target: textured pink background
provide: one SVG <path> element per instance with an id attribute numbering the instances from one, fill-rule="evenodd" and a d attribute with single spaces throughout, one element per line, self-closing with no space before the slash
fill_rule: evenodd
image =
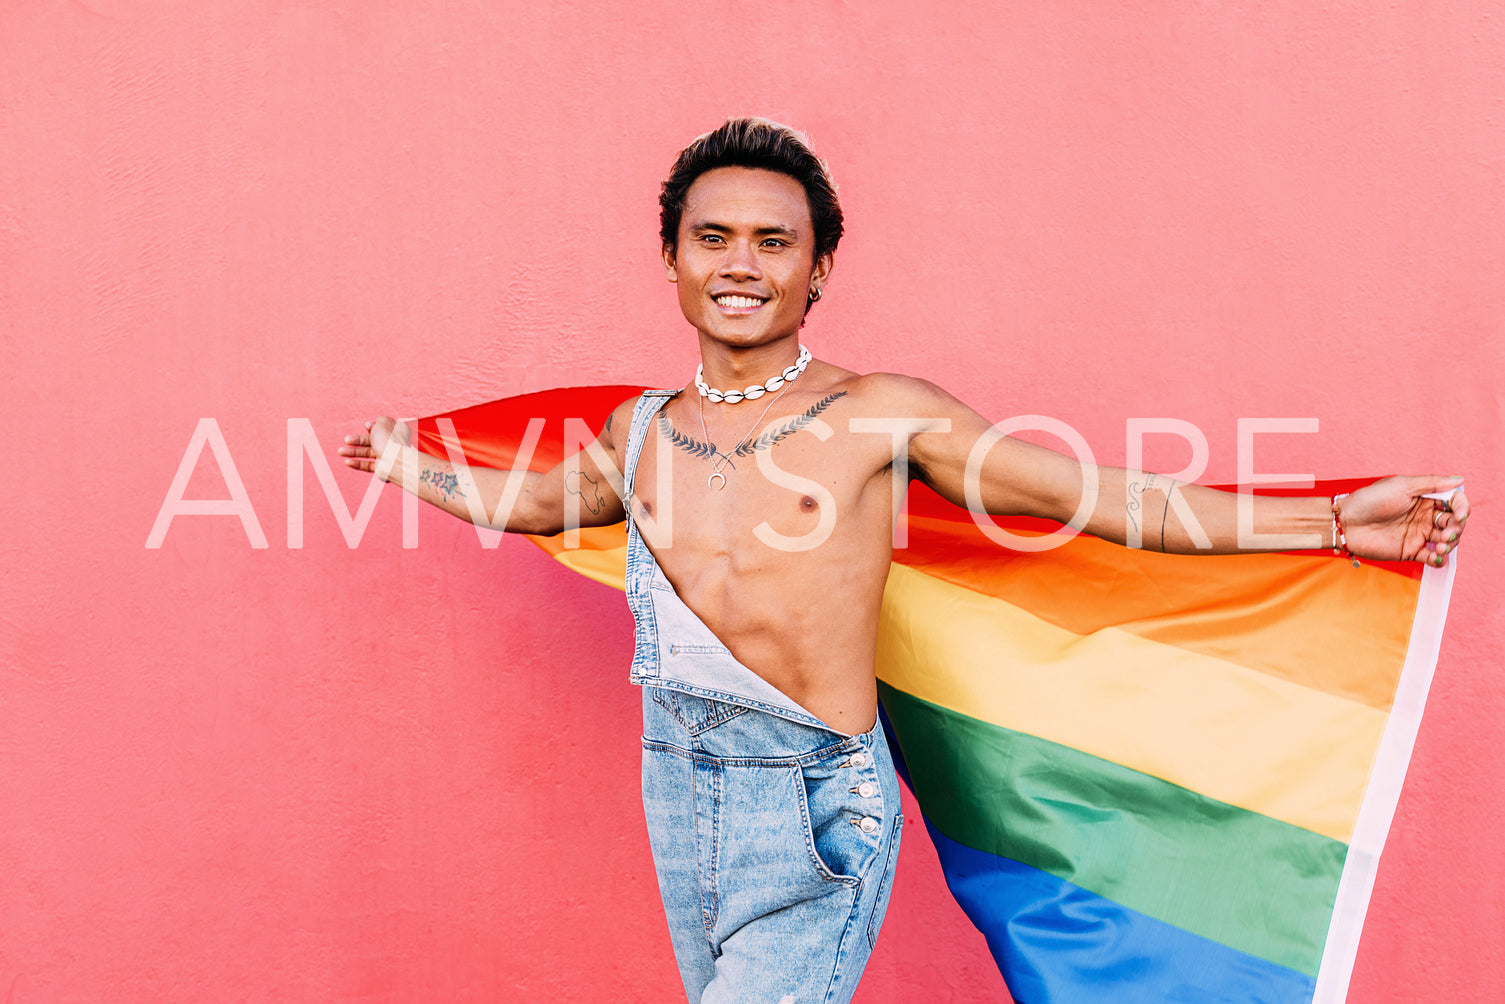
<path id="1" fill-rule="evenodd" d="M 38 1001 L 670 1001 L 677 990 L 637 802 L 637 692 L 625 682 L 631 626 L 618 596 L 561 571 L 522 540 L 483 552 L 469 527 L 425 513 L 418 550 L 401 550 L 395 497 L 387 494 L 360 548 L 347 549 L 311 476 L 304 548 L 287 549 L 285 421 L 306 416 L 329 445 L 374 412 L 416 414 L 545 387 L 594 382 L 683 383 L 696 357 L 654 249 L 656 186 L 679 146 L 731 113 L 763 113 L 804 127 L 834 167 L 851 226 L 807 342 L 835 363 L 934 378 L 997 419 L 1037 411 L 1072 423 L 1105 461 L 1122 461 L 1125 419 L 1166 415 L 1198 423 L 1212 444 L 1211 480 L 1234 477 L 1237 416 L 1317 416 L 1319 434 L 1262 438 L 1257 468 L 1338 476 L 1399 470 L 1467 473 L 1479 513 L 1463 554 L 1449 633 L 1356 968 L 1354 1002 L 1505 1000 L 1505 875 L 1498 821 L 1505 814 L 1499 528 L 1505 160 L 1505 19 L 1491 2 L 1221 5 L 983 4 L 654 5 L 10 0 L 0 14 L 0 326 L 5 338 L 4 402 L 19 444 L 6 467 L 0 651 L 0 1000 Z M 860 998 L 865 1003 L 1004 999 L 998 975 L 942 888 L 931 850 L 913 827 L 890 918 Z M 143 544 L 199 417 L 217 418 L 272 546 L 254 551 L 235 518 L 179 518 L 159 551 Z M 223 480 L 205 455 L 189 495 L 224 497 Z M 1179 469 L 1186 451 L 1169 438 L 1152 442 L 1149 463 Z M 365 479 L 339 473 L 352 506 Z"/>

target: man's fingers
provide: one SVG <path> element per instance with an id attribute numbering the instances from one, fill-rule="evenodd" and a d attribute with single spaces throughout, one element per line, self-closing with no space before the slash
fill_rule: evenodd
<path id="1" fill-rule="evenodd" d="M 344 444 L 337 449 L 337 453 L 348 467 L 367 473 L 374 473 L 376 453 L 371 447 L 369 435 L 354 434 L 344 437 Z"/>
<path id="2" fill-rule="evenodd" d="M 1428 540 L 1435 543 L 1451 543 L 1456 538 L 1462 528 L 1457 513 L 1439 503 L 1434 503 L 1434 507 L 1425 514 L 1428 522 L 1425 528 L 1425 535 Z"/>
<path id="3" fill-rule="evenodd" d="M 1463 476 L 1417 476 L 1410 479 L 1412 491 L 1416 494 L 1438 493 L 1460 488 L 1463 481 Z"/>
<path id="4" fill-rule="evenodd" d="M 377 420 L 363 422 L 364 433 L 346 435 L 343 439 L 343 445 L 338 448 L 337 453 L 349 468 L 370 474 L 375 474 L 378 455 L 372 447 L 372 432 Z"/>
<path id="5" fill-rule="evenodd" d="M 1460 486 L 1455 492 L 1450 503 L 1453 511 L 1460 526 L 1468 518 L 1470 507 L 1464 489 Z"/>
<path id="6" fill-rule="evenodd" d="M 1467 504 L 1460 494 L 1455 494 L 1454 501 L 1460 504 L 1463 511 L 1459 512 L 1457 508 L 1434 508 L 1431 517 L 1432 525 L 1427 529 L 1424 550 L 1420 557 L 1426 563 L 1436 567 L 1443 567 L 1460 539 L 1467 510 Z M 1445 503 L 1438 502 L 1439 507 Z"/>
<path id="7" fill-rule="evenodd" d="M 1433 476 L 1419 476 L 1406 479 L 1408 492 L 1412 497 L 1429 499 L 1440 509 L 1452 509 L 1451 499 L 1462 491 L 1462 478 L 1458 476 L 1443 477 Z"/>
<path id="8" fill-rule="evenodd" d="M 1429 498 L 1433 505 L 1427 515 L 1428 524 L 1424 530 L 1425 549 L 1419 557 L 1426 563 L 1438 567 L 1444 566 L 1450 553 L 1454 548 L 1460 536 L 1470 508 L 1462 487 L 1462 477 L 1428 478 L 1425 483 L 1413 489 L 1421 501 L 1430 496 L 1451 492 L 1446 498 Z"/>

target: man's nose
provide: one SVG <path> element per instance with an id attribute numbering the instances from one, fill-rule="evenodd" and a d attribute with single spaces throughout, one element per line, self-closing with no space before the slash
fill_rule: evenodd
<path id="1" fill-rule="evenodd" d="M 721 269 L 721 274 L 729 278 L 742 279 L 756 279 L 761 277 L 761 272 L 753 244 L 748 241 L 734 241 L 729 244 Z"/>

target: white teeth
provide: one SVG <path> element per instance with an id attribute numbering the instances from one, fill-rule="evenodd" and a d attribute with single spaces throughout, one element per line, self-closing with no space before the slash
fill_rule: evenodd
<path id="1" fill-rule="evenodd" d="M 724 295 L 715 298 L 715 302 L 720 306 L 727 309 L 747 309 L 759 307 L 764 301 L 750 297 L 734 295 Z"/>

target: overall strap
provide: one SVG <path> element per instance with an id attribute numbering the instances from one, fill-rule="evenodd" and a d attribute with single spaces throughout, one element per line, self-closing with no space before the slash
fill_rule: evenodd
<path id="1" fill-rule="evenodd" d="M 642 446 L 650 426 L 661 407 L 681 391 L 674 389 L 644 391 L 635 404 L 625 450 L 622 501 L 630 513 L 630 503 L 633 492 L 635 473 Z"/>

